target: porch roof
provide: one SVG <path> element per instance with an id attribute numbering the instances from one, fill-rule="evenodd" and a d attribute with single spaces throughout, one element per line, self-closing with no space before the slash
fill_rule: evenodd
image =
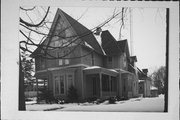
<path id="1" fill-rule="evenodd" d="M 98 66 L 90 66 L 92 67 L 88 67 L 83 69 L 86 75 L 87 74 L 99 74 L 100 73 L 112 76 L 117 76 L 118 74 L 118 72 L 117 71 L 113 69 L 109 69 Z"/>

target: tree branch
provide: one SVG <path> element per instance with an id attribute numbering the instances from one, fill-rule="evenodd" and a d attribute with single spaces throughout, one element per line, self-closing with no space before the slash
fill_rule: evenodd
<path id="1" fill-rule="evenodd" d="M 43 19 L 37 24 L 32 24 L 25 21 L 21 18 L 20 17 L 20 22 L 24 24 L 29 27 L 37 27 L 41 25 L 45 20 L 49 12 L 50 7 L 48 7 L 47 11 Z"/>

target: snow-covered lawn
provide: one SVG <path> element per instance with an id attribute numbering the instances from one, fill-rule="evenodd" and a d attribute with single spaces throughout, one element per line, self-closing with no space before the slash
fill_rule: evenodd
<path id="1" fill-rule="evenodd" d="M 134 98 L 129 100 L 123 101 L 119 101 L 115 103 L 117 104 L 109 104 L 108 101 L 106 101 L 102 103 L 97 105 L 98 104 L 88 103 L 74 104 L 40 104 L 26 105 L 26 109 L 29 110 L 38 110 L 36 111 L 42 110 L 47 111 L 51 110 L 56 111 L 90 111 L 97 112 L 95 111 L 102 112 L 106 111 L 109 112 L 163 112 L 164 106 L 164 96 L 162 95 L 158 96 L 160 97 L 150 98 Z"/>

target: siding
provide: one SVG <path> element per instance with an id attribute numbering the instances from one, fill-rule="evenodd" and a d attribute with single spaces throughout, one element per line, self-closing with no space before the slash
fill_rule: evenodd
<path id="1" fill-rule="evenodd" d="M 92 61 L 93 63 L 93 59 L 94 61 L 94 66 L 98 66 L 103 67 L 103 56 L 95 52 L 93 52 L 90 54 L 89 53 L 92 51 L 88 48 L 82 47 L 81 46 L 81 51 L 82 55 L 87 55 L 88 56 L 86 56 L 81 58 L 82 65 L 83 64 L 85 64 L 91 66 L 93 65 Z M 88 55 L 86 54 L 89 54 L 89 55 Z"/>

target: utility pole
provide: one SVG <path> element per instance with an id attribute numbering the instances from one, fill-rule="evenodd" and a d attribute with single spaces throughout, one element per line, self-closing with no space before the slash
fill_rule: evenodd
<path id="1" fill-rule="evenodd" d="M 165 93 L 165 99 L 163 100 L 165 100 L 164 104 L 165 102 L 164 108 L 164 112 L 168 112 L 168 77 L 169 69 L 168 71 L 169 66 L 168 61 L 169 63 L 169 8 L 166 8 L 166 77 L 164 85 Z"/>
<path id="2" fill-rule="evenodd" d="M 132 57 L 134 53 L 132 52 L 134 52 L 133 49 L 134 49 L 133 46 L 133 21 L 132 23 L 133 19 L 133 13 L 132 8 L 129 8 L 130 16 L 130 49 L 131 53 L 130 51 Z"/>

